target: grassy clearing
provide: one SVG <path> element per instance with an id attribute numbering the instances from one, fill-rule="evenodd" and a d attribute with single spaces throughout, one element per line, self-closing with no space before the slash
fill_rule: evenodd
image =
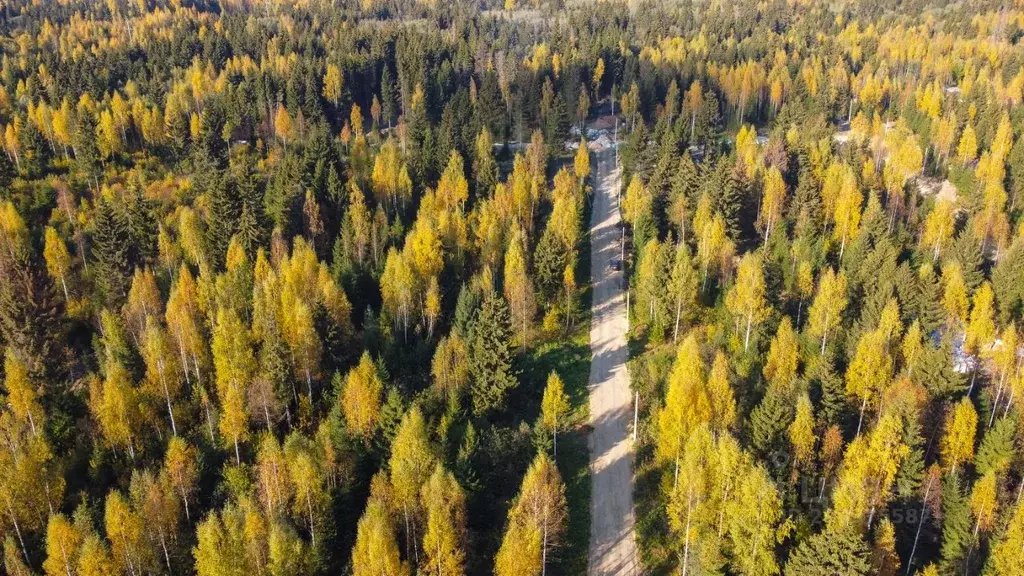
<path id="1" fill-rule="evenodd" d="M 677 563 L 668 528 L 668 521 L 662 496 L 664 480 L 663 467 L 655 461 L 654 431 L 656 411 L 662 397 L 664 385 L 674 357 L 674 347 L 670 343 L 649 347 L 641 333 L 631 333 L 629 343 L 631 388 L 640 394 L 640 419 L 636 449 L 634 503 L 635 504 L 637 545 L 645 575 L 666 575 L 674 573 Z"/>
<path id="2" fill-rule="evenodd" d="M 551 455 L 550 437 L 536 428 L 542 397 L 547 380 L 552 371 L 558 373 L 565 385 L 570 401 L 571 411 L 559 435 L 557 464 L 565 485 L 569 516 L 566 536 L 560 547 L 549 551 L 547 573 L 555 575 L 585 574 L 589 542 L 590 520 L 589 505 L 590 495 L 589 452 L 587 442 L 587 425 L 589 417 L 587 384 L 590 370 L 589 320 L 580 318 L 572 332 L 534 333 L 531 342 L 516 358 L 515 367 L 519 375 L 519 386 L 510 393 L 508 400 L 510 423 L 501 427 L 503 441 L 517 446 L 517 458 L 506 455 L 495 461 L 484 456 L 493 470 L 484 490 L 478 493 L 474 519 L 480 523 L 473 527 L 477 532 L 476 550 L 481 553 L 468 568 L 469 573 L 489 573 L 507 526 L 505 520 L 509 508 L 519 490 L 524 473 L 537 450 L 545 450 Z"/>
<path id="3" fill-rule="evenodd" d="M 529 352 L 523 363 L 523 380 L 543 383 L 552 370 L 557 372 L 564 381 L 572 409 L 564 432 L 559 437 L 557 462 L 566 486 L 566 495 L 569 511 L 568 531 L 562 547 L 555 551 L 550 574 L 581 574 L 586 572 L 590 530 L 590 487 L 588 435 L 589 407 L 587 386 L 590 367 L 589 326 L 588 322 L 577 326 L 570 338 L 562 338 L 541 344 Z"/>

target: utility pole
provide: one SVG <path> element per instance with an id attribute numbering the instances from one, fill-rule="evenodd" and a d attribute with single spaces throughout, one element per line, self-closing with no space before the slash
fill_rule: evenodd
<path id="1" fill-rule="evenodd" d="M 613 137 L 613 141 L 612 145 L 614 149 L 615 153 L 615 168 L 619 167 L 618 166 L 619 159 L 618 144 L 617 135 L 618 119 L 616 115 L 615 117 Z M 614 114 L 614 104 L 613 106 L 613 116 Z"/>
<path id="2" fill-rule="evenodd" d="M 613 88 L 611 96 L 611 113 L 614 118 L 614 126 L 613 141 L 612 145 L 615 151 L 615 168 L 617 168 L 619 160 L 618 153 L 617 126 L 618 128 L 618 118 L 615 112 L 615 89 Z"/>
<path id="3" fill-rule="evenodd" d="M 624 268 L 624 252 L 625 232 L 625 228 L 621 224 L 621 219 L 620 221 L 621 238 L 620 241 L 620 267 Z"/>
<path id="4" fill-rule="evenodd" d="M 633 441 L 635 445 L 637 439 L 638 417 L 639 392 L 637 390 L 635 393 L 634 409 L 633 430 Z"/>

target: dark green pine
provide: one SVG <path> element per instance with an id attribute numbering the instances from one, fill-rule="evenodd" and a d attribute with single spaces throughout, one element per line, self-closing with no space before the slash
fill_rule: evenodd
<path id="1" fill-rule="evenodd" d="M 940 552 L 943 567 L 952 572 L 958 567 L 968 550 L 972 546 L 973 536 L 971 512 L 968 498 L 963 492 L 960 486 L 960 472 L 951 472 L 944 477 L 942 489 L 942 540 Z"/>
<path id="2" fill-rule="evenodd" d="M 469 370 L 471 378 L 470 387 L 474 413 L 478 418 L 493 411 L 505 408 L 506 396 L 518 383 L 512 369 L 512 334 L 509 309 L 503 297 L 493 293 L 486 296 L 479 310 L 469 328 Z"/>
<path id="3" fill-rule="evenodd" d="M 831 531 L 827 530 L 811 536 L 799 545 L 789 558 L 784 571 L 787 576 L 833 576 L 837 575 L 850 576 L 866 575 L 870 573 L 870 549 L 862 534 L 855 529 Z"/>
<path id="4" fill-rule="evenodd" d="M 113 309 L 119 309 L 125 298 L 133 270 L 130 260 L 131 246 L 131 234 L 125 216 L 107 201 L 100 201 L 95 219 L 91 245 L 92 258 L 96 262 L 94 278 L 107 306 Z"/>

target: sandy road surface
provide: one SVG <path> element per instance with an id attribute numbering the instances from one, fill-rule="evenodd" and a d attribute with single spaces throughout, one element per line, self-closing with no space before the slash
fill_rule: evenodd
<path id="1" fill-rule="evenodd" d="M 616 204 L 620 175 L 615 166 L 615 151 L 609 148 L 595 151 L 594 194 L 591 227 L 591 263 L 593 290 L 590 341 L 592 360 L 589 379 L 591 431 L 590 441 L 591 495 L 591 532 L 588 571 L 590 575 L 639 575 L 634 536 L 632 441 L 629 430 L 632 417 L 632 398 L 626 366 L 628 357 L 626 333 L 628 328 L 625 297 L 622 287 L 622 272 L 613 270 L 609 264 L 620 257 L 620 216 Z"/>

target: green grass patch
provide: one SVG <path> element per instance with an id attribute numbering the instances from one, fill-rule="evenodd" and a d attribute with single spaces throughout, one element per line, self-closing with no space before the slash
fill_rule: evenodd
<path id="1" fill-rule="evenodd" d="M 586 573 L 590 533 L 590 493 L 591 487 L 588 440 L 589 406 L 588 384 L 591 358 L 589 343 L 589 321 L 578 325 L 571 335 L 542 343 L 528 352 L 522 362 L 522 379 L 527 382 L 543 383 L 553 370 L 563 379 L 572 409 L 564 432 L 559 436 L 557 463 L 565 484 L 569 516 L 566 538 L 561 547 L 553 552 L 549 573 L 571 575 Z"/>
<path id="2" fill-rule="evenodd" d="M 676 547 L 669 530 L 662 484 L 665 477 L 663 467 L 655 461 L 656 414 L 663 396 L 664 386 L 674 358 L 675 348 L 670 342 L 649 348 L 642 338 L 629 338 L 631 388 L 640 394 L 640 419 L 636 445 L 634 501 L 636 520 L 636 537 L 643 573 L 653 575 L 666 575 L 674 573 L 677 565 Z"/>

